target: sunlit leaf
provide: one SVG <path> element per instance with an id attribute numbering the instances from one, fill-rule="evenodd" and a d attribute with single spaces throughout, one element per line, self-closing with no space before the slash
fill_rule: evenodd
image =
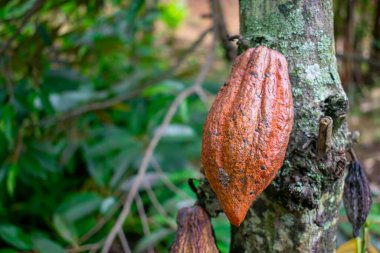
<path id="1" fill-rule="evenodd" d="M 184 87 L 183 83 L 173 80 L 166 80 L 166 81 L 147 88 L 144 90 L 143 95 L 149 97 L 149 96 L 160 95 L 173 95 L 179 93 Z"/>
<path id="2" fill-rule="evenodd" d="M 162 12 L 162 20 L 168 27 L 172 28 L 176 28 L 186 16 L 186 3 L 185 1 L 171 0 L 164 4 L 162 4 L 160 9 Z"/>
<path id="3" fill-rule="evenodd" d="M 101 202 L 100 211 L 102 214 L 106 214 L 109 210 L 111 210 L 112 207 L 115 206 L 116 200 L 114 197 L 109 197 L 105 199 L 104 199 L 102 203 Z"/>
<path id="4" fill-rule="evenodd" d="M 11 164 L 8 166 L 7 175 L 7 181 L 6 179 L 7 190 L 10 195 L 13 196 L 15 190 L 17 178 L 19 170 L 19 166 L 16 164 Z"/>
<path id="5" fill-rule="evenodd" d="M 178 142 L 186 140 L 190 140 L 194 138 L 195 134 L 193 130 L 190 126 L 186 125 L 174 124 L 172 124 L 167 127 L 166 128 L 162 136 L 163 140 L 169 141 L 170 140 L 174 142 Z"/>

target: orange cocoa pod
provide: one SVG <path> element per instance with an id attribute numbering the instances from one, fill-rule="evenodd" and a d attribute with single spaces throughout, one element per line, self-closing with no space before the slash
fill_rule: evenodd
<path id="1" fill-rule="evenodd" d="M 250 206 L 255 199 L 271 182 L 282 165 L 293 125 L 293 102 L 291 84 L 289 79 L 287 61 L 281 53 L 263 46 L 250 48 L 235 59 L 229 78 L 220 90 L 212 106 L 205 122 L 202 144 L 202 161 L 205 171 L 205 175 L 218 198 L 223 209 L 231 224 L 238 226 L 242 223 Z"/>

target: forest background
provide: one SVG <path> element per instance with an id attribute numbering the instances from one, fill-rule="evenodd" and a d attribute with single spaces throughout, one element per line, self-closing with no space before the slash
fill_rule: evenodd
<path id="1" fill-rule="evenodd" d="M 237 52 L 236 44 L 228 40 L 227 35 L 239 34 L 238 0 L 222 0 L 218 8 L 210 9 L 209 1 L 195 0 L 128 0 L 87 0 L 69 1 L 37 0 L 9 0 L 0 2 L 0 172 L 0 253 L 29 252 L 95 252 L 102 247 L 128 197 L 139 179 L 137 191 L 132 197 L 131 208 L 110 251 L 119 252 L 128 248 L 135 252 L 167 252 L 175 236 L 177 211 L 182 207 L 191 206 L 197 199 L 188 184 L 188 179 L 201 179 L 200 151 L 203 122 L 219 88 L 229 74 L 231 63 Z M 356 149 L 369 178 L 374 201 L 369 218 L 372 244 L 380 250 L 380 172 L 380 83 L 380 0 L 334 0 L 336 51 L 342 83 L 350 101 L 349 128 L 361 133 Z M 220 252 L 229 252 L 230 226 L 225 216 L 221 216 L 212 222 Z M 350 239 L 352 231 L 342 207 L 338 237 L 338 245 Z M 214 40 L 212 35 L 217 31 L 219 36 Z"/>

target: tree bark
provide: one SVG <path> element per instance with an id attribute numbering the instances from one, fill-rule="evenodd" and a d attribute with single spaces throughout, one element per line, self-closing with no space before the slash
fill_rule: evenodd
<path id="1" fill-rule="evenodd" d="M 332 0 L 240 0 L 241 33 L 252 46 L 263 44 L 284 54 L 288 60 L 294 100 L 295 122 L 285 161 L 275 180 L 254 203 L 240 227 L 232 227 L 231 252 L 282 252 L 303 253 L 307 252 L 330 253 L 335 251 L 336 243 L 336 227 L 343 186 L 343 176 L 346 163 L 346 151 L 348 143 L 348 133 L 345 119 L 348 107 L 347 98 L 342 88 L 336 65 L 333 31 L 333 15 Z M 221 210 L 215 203 L 215 199 L 206 182 L 202 182 L 198 196 L 212 217 Z M 325 132 L 323 122 L 327 119 L 333 119 L 332 138 Z"/>

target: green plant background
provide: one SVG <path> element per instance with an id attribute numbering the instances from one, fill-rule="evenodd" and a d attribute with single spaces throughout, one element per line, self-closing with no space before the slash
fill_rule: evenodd
<path id="1" fill-rule="evenodd" d="M 191 19 L 185 1 L 103 0 L 54 1 L 50 0 L 11 0 L 0 2 L 0 32 L 1 46 L 11 39 L 10 45 L 0 58 L 0 191 L 0 253 L 27 252 L 55 253 L 68 252 L 87 252 L 86 247 L 99 244 L 107 235 L 115 221 L 119 209 L 139 167 L 145 150 L 176 95 L 191 85 L 200 69 L 207 47 L 198 46 L 174 73 L 167 73 L 191 44 L 177 39 L 175 35 L 184 20 Z M 196 198 L 186 180 L 200 177 L 200 153 L 202 126 L 209 107 L 196 95 L 187 98 L 180 106 L 154 153 L 152 160 L 123 229 L 133 252 L 145 252 L 151 248 L 158 252 L 167 252 L 174 238 L 176 229 L 176 215 L 179 208 L 192 205 Z M 217 51 L 218 60 L 204 84 L 210 102 L 229 72 L 230 64 L 223 59 L 223 51 L 219 44 Z M 225 216 L 213 220 L 218 246 L 222 252 L 229 252 L 229 225 Z M 370 217 L 378 222 L 380 218 L 380 205 L 376 203 Z M 22 26 L 26 16 L 39 1 L 43 4 Z M 104 103 L 123 96 L 127 97 L 108 107 Z M 349 238 L 350 228 L 342 222 L 342 227 Z M 380 236 L 380 230 L 374 225 L 373 232 Z"/>

